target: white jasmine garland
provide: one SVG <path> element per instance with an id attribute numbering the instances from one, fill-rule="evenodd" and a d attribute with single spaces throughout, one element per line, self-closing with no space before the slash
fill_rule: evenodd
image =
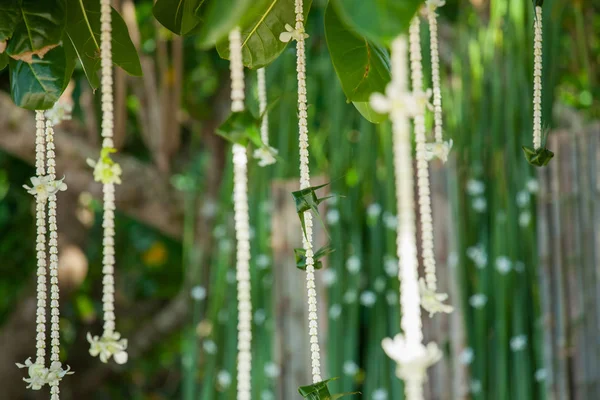
<path id="1" fill-rule="evenodd" d="M 307 108 L 306 67 L 305 40 L 308 36 L 305 32 L 304 25 L 303 0 L 295 0 L 295 25 L 293 29 L 289 24 L 285 26 L 286 32 L 281 33 L 279 39 L 284 42 L 288 42 L 293 39 L 297 42 L 296 54 L 297 58 L 298 106 L 299 144 L 300 162 L 300 189 L 310 188 L 309 154 Z M 305 232 L 303 232 L 303 246 L 306 258 L 306 284 L 308 297 L 309 317 L 309 334 L 313 383 L 322 382 L 320 358 L 320 348 L 318 338 L 317 301 L 315 286 L 315 273 L 312 241 L 313 225 L 312 214 L 308 211 L 304 213 L 305 225 Z"/>
<path id="2" fill-rule="evenodd" d="M 426 155 L 427 151 L 424 109 L 423 112 L 413 116 L 416 146 L 417 183 L 421 230 L 421 248 L 425 274 L 426 288 L 423 284 L 420 290 L 427 289 L 420 294 L 428 300 L 422 302 L 422 306 L 428 311 L 431 316 L 437 312 L 448 313 L 452 311 L 452 307 L 441 303 L 442 299 L 446 300 L 447 294 L 436 295 L 437 285 L 436 270 L 434 248 L 433 225 L 428 164 Z M 422 59 L 420 39 L 420 18 L 416 15 L 411 22 L 409 30 L 411 75 L 413 93 L 423 93 L 423 84 Z"/>
<path id="3" fill-rule="evenodd" d="M 232 150 L 233 154 L 233 178 L 234 182 L 233 193 L 235 228 L 237 244 L 236 259 L 236 268 L 238 311 L 238 338 L 237 371 L 237 400 L 251 400 L 251 367 L 252 315 L 250 269 L 250 238 L 251 234 L 249 225 L 247 167 L 248 161 L 246 147 L 239 144 L 233 144 Z M 242 55 L 241 34 L 238 27 L 229 33 L 231 85 L 231 97 L 232 103 L 231 108 L 234 113 L 244 111 L 245 89 Z"/>
<path id="4" fill-rule="evenodd" d="M 440 69 L 438 41 L 437 8 L 445 5 L 445 0 L 427 0 L 426 3 L 427 16 L 430 30 L 430 44 L 431 64 L 432 78 L 433 96 L 434 118 L 434 124 L 435 142 L 439 145 L 444 143 L 443 138 L 442 99 L 440 79 Z M 449 151 L 452 145 L 452 141 L 449 141 L 446 147 Z M 447 151 L 445 157 L 441 158 L 436 154 L 444 163 L 447 159 Z"/>
<path id="5" fill-rule="evenodd" d="M 541 104 L 542 82 L 541 80 L 542 74 L 542 10 L 541 6 L 536 6 L 535 9 L 534 34 L 534 77 L 533 100 L 533 146 L 535 150 L 541 148 L 542 127 L 541 122 Z"/>
<path id="6" fill-rule="evenodd" d="M 264 67 L 257 70 L 257 83 L 258 87 L 259 109 L 262 117 L 261 124 L 261 140 L 263 144 L 263 147 L 256 149 L 254 153 L 254 158 L 259 160 L 259 166 L 263 167 L 274 164 L 276 161 L 277 150 L 269 145 L 269 124 L 267 108 L 268 103 L 266 85 L 266 72 Z"/>
<path id="7" fill-rule="evenodd" d="M 103 333 L 101 337 L 93 336 L 88 332 L 87 338 L 90 343 L 89 353 L 93 356 L 99 356 L 100 360 L 105 363 L 112 357 L 119 364 L 125 363 L 128 357 L 126 352 L 127 340 L 121 338 L 121 334 L 116 331 L 114 296 L 115 291 L 114 278 L 115 256 L 115 185 L 121 183 L 120 176 L 122 172 L 120 166 L 110 158 L 110 154 L 115 153 L 113 138 L 114 125 L 113 102 L 113 81 L 111 41 L 112 37 L 112 26 L 110 0 L 101 0 L 100 16 L 101 24 L 100 54 L 101 60 L 101 101 L 102 117 L 101 134 L 103 139 L 101 155 L 97 162 L 88 159 L 88 164 L 94 168 L 94 179 L 103 184 L 103 258 L 102 262 L 103 284 Z"/>
<path id="8" fill-rule="evenodd" d="M 441 355 L 435 344 L 431 342 L 426 349 L 422 344 L 423 338 L 421 316 L 421 302 L 418 283 L 415 214 L 413 198 L 413 172 L 409 125 L 410 107 L 402 107 L 402 103 L 396 100 L 409 98 L 407 76 L 407 44 L 405 36 L 400 36 L 392 42 L 392 81 L 389 86 L 394 90 L 386 90 L 387 98 L 380 95 L 371 96 L 371 104 L 384 99 L 390 105 L 388 109 L 392 120 L 394 167 L 396 191 L 398 223 L 397 234 L 397 256 L 399 261 L 398 276 L 400 283 L 400 305 L 402 310 L 401 327 L 404 334 L 396 336 L 394 340 L 387 338 L 382 341 L 382 346 L 387 355 L 398 364 L 397 373 L 398 377 L 405 380 L 405 391 L 407 400 L 423 400 L 422 384 L 426 377 L 426 368 L 438 360 Z"/>
<path id="9" fill-rule="evenodd" d="M 63 371 L 59 360 L 60 356 L 59 295 L 58 276 L 58 245 L 57 214 L 57 199 L 56 192 L 59 190 L 66 190 L 66 185 L 61 180 L 56 190 L 52 191 L 48 197 L 49 256 L 50 294 L 50 303 L 51 325 L 50 329 L 51 347 L 51 352 L 50 357 L 51 365 L 47 377 L 47 382 L 50 386 L 51 400 L 59 400 L 59 385 L 61 378 L 70 370 Z M 53 183 L 56 177 L 56 169 L 54 135 L 52 120 L 46 120 L 46 148 L 47 176 Z"/>

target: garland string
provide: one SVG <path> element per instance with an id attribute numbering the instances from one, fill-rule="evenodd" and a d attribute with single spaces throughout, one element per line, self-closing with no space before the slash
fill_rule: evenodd
<path id="1" fill-rule="evenodd" d="M 422 297 L 422 306 L 432 315 L 438 312 L 451 312 L 453 308 L 441 302 L 447 298 L 447 294 L 437 294 L 436 262 L 435 264 L 433 221 L 431 202 L 431 194 L 428 164 L 426 154 L 426 133 L 424 112 L 418 112 L 414 117 L 414 124 L 416 148 L 417 177 L 418 197 L 420 215 L 421 235 L 421 246 L 422 256 L 425 272 L 425 280 L 421 279 L 419 283 Z M 423 86 L 422 57 L 420 39 L 420 18 L 416 16 L 412 19 L 409 30 L 411 78 L 413 94 L 418 97 L 419 101 L 426 102 L 431 91 L 423 93 Z"/>
<path id="2" fill-rule="evenodd" d="M 251 288 L 250 277 L 250 238 L 247 175 L 247 166 L 248 160 L 246 147 L 235 142 L 232 147 L 234 169 L 233 173 L 234 185 L 233 189 L 236 239 L 237 240 L 236 267 L 238 311 L 237 400 L 251 400 L 251 350 L 252 332 L 251 328 L 252 320 Z M 237 28 L 229 33 L 230 56 L 232 112 L 244 112 L 245 88 L 242 56 L 241 35 L 240 30 Z"/>
<path id="3" fill-rule="evenodd" d="M 541 122 L 542 112 L 541 108 L 542 82 L 542 32 L 542 6 L 535 6 L 534 37 L 534 77 L 533 100 L 533 146 L 535 150 L 540 149 L 542 145 L 541 141 L 542 135 L 542 126 Z"/>

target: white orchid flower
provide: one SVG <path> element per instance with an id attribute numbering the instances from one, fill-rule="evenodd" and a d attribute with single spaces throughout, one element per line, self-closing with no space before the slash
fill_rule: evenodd
<path id="1" fill-rule="evenodd" d="M 26 387 L 29 389 L 36 390 L 40 390 L 47 382 L 48 369 L 44 367 L 44 365 L 32 362 L 30 357 L 25 362 L 25 364 L 16 363 L 17 367 L 21 369 L 24 368 L 28 368 L 29 378 L 23 378 L 23 381 L 30 384 Z"/>
<path id="2" fill-rule="evenodd" d="M 105 333 L 102 337 L 92 336 L 89 332 L 87 335 L 87 339 L 90 344 L 90 355 L 94 356 L 98 356 L 103 363 L 107 363 L 111 356 L 117 364 L 125 364 L 128 360 L 128 355 L 126 351 L 128 343 L 127 344 L 127 339 L 121 339 L 121 335 L 117 332 Z"/>
<path id="3" fill-rule="evenodd" d="M 381 114 L 389 114 L 395 112 L 401 112 L 411 117 L 415 117 L 420 115 L 424 115 L 426 108 L 432 108 L 429 100 L 432 95 L 431 89 L 422 92 L 403 92 L 392 80 L 386 88 L 386 94 L 377 93 L 373 93 L 370 98 L 369 102 L 374 111 Z"/>
<path id="4" fill-rule="evenodd" d="M 32 186 L 22 185 L 27 191 L 29 193 L 44 201 L 48 199 L 52 195 L 56 194 L 59 191 L 64 191 L 67 189 L 67 185 L 63 182 L 65 178 L 58 180 L 52 180 L 50 176 L 43 176 L 39 177 L 31 177 L 31 182 Z"/>
<path id="5" fill-rule="evenodd" d="M 310 35 L 306 34 L 303 27 L 299 29 L 294 29 L 290 24 L 285 24 L 286 32 L 280 33 L 279 40 L 285 43 L 289 43 L 292 39 L 297 41 L 308 38 Z"/>
<path id="6" fill-rule="evenodd" d="M 253 154 L 254 158 L 258 160 L 258 164 L 262 167 L 274 164 L 277 160 L 276 161 L 276 157 L 278 153 L 277 149 L 266 145 L 256 149 Z"/>
<path id="7" fill-rule="evenodd" d="M 429 316 L 432 317 L 434 314 L 439 312 L 444 313 L 450 313 L 455 309 L 451 306 L 443 303 L 449 296 L 445 293 L 437 293 L 434 291 L 429 289 L 424 279 L 422 277 L 419 281 L 419 286 L 421 297 L 421 304 L 424 309 L 429 312 Z"/>
<path id="8" fill-rule="evenodd" d="M 416 344 L 409 344 L 403 335 L 399 334 L 392 339 L 388 338 L 383 339 L 382 346 L 386 354 L 397 363 L 396 375 L 401 379 L 408 381 L 424 381 L 426 377 L 426 373 L 427 369 L 441 359 L 442 353 L 434 342 L 431 342 L 426 346 L 420 343 Z"/>
<path id="9" fill-rule="evenodd" d="M 443 162 L 443 163 L 447 163 L 449 153 L 453 145 L 453 140 L 451 139 L 444 142 L 438 142 L 426 143 L 425 152 L 425 156 L 427 161 L 433 160 L 431 159 L 437 158 Z"/>
<path id="10" fill-rule="evenodd" d="M 68 366 L 64 370 L 62 367 L 62 363 L 58 361 L 55 361 L 51 363 L 50 367 L 47 371 L 46 382 L 50 385 L 56 382 L 60 382 L 64 376 L 74 374 L 74 372 L 70 371 L 70 366 Z"/>

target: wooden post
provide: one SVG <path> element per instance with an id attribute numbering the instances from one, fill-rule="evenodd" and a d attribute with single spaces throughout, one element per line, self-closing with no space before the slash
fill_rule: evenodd
<path id="1" fill-rule="evenodd" d="M 276 399 L 299 399 L 298 387 L 312 383 L 310 355 L 310 346 L 308 338 L 308 312 L 305 273 L 295 267 L 294 248 L 302 248 L 301 226 L 291 193 L 299 188 L 297 180 L 289 181 L 275 181 L 272 186 L 272 195 L 274 206 L 272 221 L 272 240 L 274 255 L 274 269 L 275 343 L 274 356 L 281 368 L 281 373 L 276 390 Z M 325 290 L 317 273 L 317 287 L 319 326 L 321 349 L 321 369 L 324 374 L 327 370 L 325 363 L 326 359 L 325 344 L 327 336 L 327 310 Z M 322 245 L 326 237 L 316 217 L 314 223 L 315 251 Z M 313 185 L 325 183 L 325 179 L 315 179 Z"/>

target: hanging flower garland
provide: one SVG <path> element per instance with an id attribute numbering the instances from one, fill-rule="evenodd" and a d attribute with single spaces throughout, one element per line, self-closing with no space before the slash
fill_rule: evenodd
<path id="1" fill-rule="evenodd" d="M 453 140 L 443 141 L 442 95 L 441 93 L 440 74 L 439 49 L 438 42 L 437 8 L 441 7 L 445 4 L 445 0 L 427 0 L 425 10 L 428 20 L 430 32 L 430 43 L 431 65 L 432 78 L 433 98 L 434 124 L 434 132 L 435 142 L 426 144 L 426 157 L 428 161 L 436 157 L 445 163 L 447 161 L 449 152 L 453 144 Z"/>
<path id="2" fill-rule="evenodd" d="M 277 150 L 269 145 L 269 126 L 268 111 L 267 109 L 268 105 L 266 83 L 266 71 L 264 67 L 257 70 L 257 83 L 258 89 L 259 109 L 261 117 L 260 133 L 261 139 L 263 145 L 254 151 L 254 158 L 260 161 L 257 163 L 262 167 L 274 164 L 276 162 Z"/>
<path id="3" fill-rule="evenodd" d="M 311 189 L 310 183 L 307 103 L 305 39 L 309 36 L 305 33 L 304 25 L 303 0 L 295 0 L 295 10 L 296 20 L 293 29 L 289 24 L 285 25 L 286 32 L 280 33 L 280 41 L 287 42 L 293 40 L 297 41 L 296 54 L 297 59 L 298 105 L 299 146 L 300 160 L 300 190 Z M 320 348 L 318 338 L 317 301 L 315 286 L 315 265 L 312 241 L 313 223 L 311 211 L 305 211 L 303 217 L 304 221 L 303 238 L 303 246 L 305 261 L 306 285 L 308 294 L 309 322 L 309 338 L 311 346 L 311 368 L 313 384 L 322 383 L 320 356 Z"/>
<path id="4" fill-rule="evenodd" d="M 27 368 L 29 377 L 22 379 L 29 384 L 27 388 L 34 390 L 40 390 L 46 384 L 50 385 L 51 400 L 59 400 L 59 383 L 65 375 L 72 374 L 69 367 L 63 369 L 60 360 L 60 326 L 58 272 L 58 238 L 56 213 L 57 205 L 57 193 L 67 189 L 64 179 L 56 180 L 56 172 L 53 124 L 49 118 L 44 124 L 44 111 L 36 111 L 36 176 L 31 178 L 32 187 L 24 185 L 25 189 L 36 198 L 36 216 L 37 234 L 36 243 L 37 279 L 36 338 L 36 359 L 33 363 L 29 357 L 24 364 L 17 363 L 18 368 Z M 48 270 L 50 277 L 50 366 L 45 367 L 46 347 L 46 330 L 47 280 Z M 49 233 L 48 257 L 46 250 L 46 233 Z M 48 212 L 46 215 L 46 205 L 48 205 Z"/>
<path id="5" fill-rule="evenodd" d="M 533 0 L 535 14 L 534 21 L 534 66 L 533 105 L 533 147 L 522 146 L 527 161 L 532 165 L 539 167 L 547 165 L 554 156 L 554 153 L 545 147 L 545 142 L 546 138 L 542 136 L 542 110 L 541 106 L 542 96 L 542 65 L 543 33 L 543 24 L 542 20 L 543 16 L 542 10 L 543 0 Z"/>
<path id="6" fill-rule="evenodd" d="M 103 295 L 102 299 L 104 324 L 102 336 L 93 336 L 89 332 L 86 337 L 90 344 L 90 355 L 99 357 L 102 362 L 106 363 L 112 357 L 117 364 L 124 364 L 128 361 L 127 344 L 127 339 L 121 338 L 121 334 L 116 331 L 114 297 L 115 290 L 114 283 L 115 249 L 115 185 L 121 183 L 121 167 L 111 159 L 111 154 L 117 152 L 114 148 L 113 137 L 114 118 L 113 111 L 113 79 L 111 42 L 112 38 L 111 13 L 110 0 L 100 0 L 101 39 L 100 43 L 101 73 L 102 135 L 103 139 L 100 157 L 98 161 L 88 160 L 88 164 L 94 169 L 93 174 L 95 180 L 103 184 L 103 201 L 104 205 L 103 218 Z"/>
<path id="7" fill-rule="evenodd" d="M 422 344 L 423 339 L 420 307 L 421 303 L 418 279 L 418 265 L 416 243 L 415 212 L 413 198 L 413 171 L 409 123 L 409 117 L 424 116 L 427 96 L 420 92 L 408 92 L 407 43 L 403 35 L 392 41 L 392 80 L 386 89 L 386 96 L 376 93 L 371 96 L 370 103 L 376 112 L 389 114 L 392 122 L 394 163 L 398 217 L 397 240 L 397 253 L 399 261 L 398 277 L 400 282 L 400 304 L 402 311 L 401 326 L 403 333 L 396 335 L 394 339 L 387 338 L 382 341 L 382 346 L 387 355 L 397 363 L 397 376 L 405 381 L 405 392 L 407 400 L 423 400 L 423 383 L 426 378 L 426 369 L 441 358 L 441 352 L 435 343 L 430 343 L 426 346 Z"/>
<path id="8" fill-rule="evenodd" d="M 428 311 L 431 316 L 438 312 L 450 313 L 454 308 L 442 303 L 448 296 L 444 293 L 436 293 L 437 285 L 433 233 L 433 223 L 431 203 L 431 194 L 427 156 L 425 129 L 425 114 L 420 112 L 414 116 L 414 124 L 416 148 L 417 174 L 417 182 L 421 229 L 421 243 L 422 255 L 425 272 L 425 279 L 421 278 L 419 284 L 422 298 L 421 303 L 424 309 Z M 423 91 L 423 86 L 422 58 L 420 40 L 420 19 L 416 15 L 411 22 L 409 30 L 411 75 L 413 93 L 420 102 L 426 103 L 431 94 L 431 90 Z M 425 110 L 425 104 L 421 109 Z"/>
<path id="9" fill-rule="evenodd" d="M 232 147 L 234 169 L 233 174 L 234 186 L 233 190 L 236 238 L 237 242 L 236 267 L 238 306 L 238 333 L 237 400 L 251 400 L 251 349 L 252 333 L 251 329 L 252 315 L 250 271 L 250 234 L 248 204 L 247 165 L 248 161 L 246 146 L 235 142 Z M 240 30 L 236 27 L 229 35 L 231 83 L 231 109 L 233 113 L 244 112 L 245 88 L 242 56 L 241 35 Z"/>

